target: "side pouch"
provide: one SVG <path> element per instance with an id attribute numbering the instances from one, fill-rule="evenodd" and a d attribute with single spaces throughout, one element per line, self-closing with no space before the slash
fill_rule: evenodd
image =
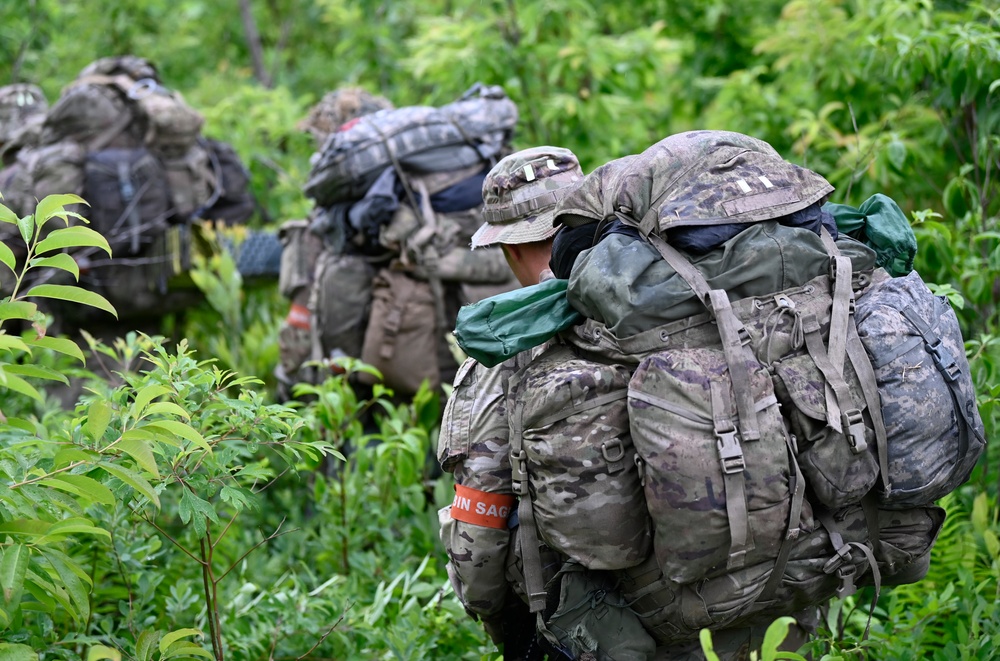
<path id="1" fill-rule="evenodd" d="M 401 272 L 383 268 L 374 278 L 372 290 L 372 307 L 361 353 L 362 361 L 375 367 L 382 373 L 384 383 L 399 395 L 414 394 L 426 379 L 431 389 L 440 387 L 440 372 L 437 356 L 437 331 L 435 303 L 430 283 L 416 280 Z M 370 374 L 359 374 L 359 380 L 370 384 L 376 381 Z"/>
<path id="2" fill-rule="evenodd" d="M 179 156 L 162 157 L 171 192 L 175 220 L 183 221 L 201 212 L 203 205 L 209 202 L 218 185 L 213 169 L 210 164 L 208 152 L 201 146 L 196 144 Z"/>
<path id="3" fill-rule="evenodd" d="M 794 473 L 785 426 L 766 370 L 758 364 L 748 364 L 750 394 L 756 408 L 760 439 L 751 441 L 740 440 L 735 399 L 724 352 L 713 349 L 682 349 L 651 354 L 641 362 L 630 380 L 628 406 L 632 439 L 644 465 L 644 488 L 648 510 L 653 520 L 655 553 L 665 577 L 681 585 L 774 558 L 788 529 L 792 503 L 791 477 Z"/>
<path id="4" fill-rule="evenodd" d="M 19 153 L 18 160 L 25 168 L 31 182 L 33 196 L 40 200 L 49 195 L 63 193 L 82 194 L 84 187 L 84 166 L 85 152 L 78 142 L 64 141 Z M 25 154 L 25 161 L 20 157 Z"/>
<path id="5" fill-rule="evenodd" d="M 614 579 L 606 573 L 588 571 L 573 563 L 567 563 L 547 587 L 550 592 L 558 588 L 559 600 L 555 612 L 546 619 L 539 615 L 539 631 L 552 645 L 572 659 L 594 659 L 598 661 L 644 661 L 653 657 L 657 644 L 643 627 L 639 619 L 616 588 Z"/>
<path id="6" fill-rule="evenodd" d="M 881 399 L 887 439 L 889 494 L 880 495 L 880 506 L 896 508 L 926 505 L 955 489 L 968 478 L 985 446 L 983 423 L 977 408 L 974 388 L 957 317 L 944 298 L 932 295 L 917 273 L 913 272 L 904 277 L 889 279 L 877 284 L 857 300 L 856 318 L 859 337 L 871 358 Z"/>
<path id="7" fill-rule="evenodd" d="M 279 227 L 278 236 L 282 246 L 278 286 L 280 294 L 286 298 L 292 299 L 312 282 L 319 255 L 323 247 L 322 239 L 309 230 L 309 220 L 288 220 Z"/>
<path id="8" fill-rule="evenodd" d="M 803 471 L 819 502 L 834 509 L 858 502 L 875 484 L 878 474 L 878 466 L 874 455 L 875 435 L 868 423 L 863 425 L 863 433 L 868 448 L 857 453 L 842 433 L 830 427 L 827 420 L 827 401 L 823 376 L 811 356 L 804 354 L 773 363 L 775 392 L 789 420 L 791 432 L 796 439 L 797 455 Z M 844 370 L 851 373 L 846 382 L 854 383 L 853 373 L 848 365 Z"/>
<path id="9" fill-rule="evenodd" d="M 319 345 L 316 358 L 328 358 L 336 349 L 351 357 L 360 356 L 372 297 L 372 281 L 376 271 L 362 256 L 337 254 L 327 249 L 319 256 L 308 305 Z"/>
<path id="10" fill-rule="evenodd" d="M 524 456 L 519 463 L 526 467 L 533 518 L 542 541 L 589 569 L 616 570 L 640 563 L 649 553 L 651 542 L 649 518 L 636 464 L 636 451 L 630 434 L 627 399 L 630 371 L 624 366 L 598 363 L 576 357 L 568 347 L 557 344 L 526 367 L 521 374 L 510 405 L 512 444 L 519 433 Z"/>

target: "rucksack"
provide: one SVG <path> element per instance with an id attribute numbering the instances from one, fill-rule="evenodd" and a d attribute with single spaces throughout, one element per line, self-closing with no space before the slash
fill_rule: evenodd
<path id="1" fill-rule="evenodd" d="M 700 628 L 721 629 L 759 624 L 850 592 L 859 584 L 889 585 L 921 579 L 944 515 L 932 502 L 967 479 L 985 444 L 957 319 L 944 299 L 933 296 L 915 273 L 899 279 L 845 257 L 826 229 L 821 230 L 820 275 L 732 300 L 726 290 L 708 286 L 718 275 L 705 272 L 661 237 L 673 228 L 749 224 L 717 250 L 722 254 L 740 251 L 741 241 L 772 221 L 822 201 L 830 189 L 821 177 L 785 162 L 765 143 L 727 132 L 693 132 L 667 138 L 633 159 L 604 192 L 600 211 L 564 205 L 557 211 L 584 219 L 608 218 L 637 229 L 638 243 L 620 242 L 621 263 L 635 259 L 639 247 L 659 253 L 671 274 L 688 285 L 676 302 L 666 295 L 657 302 L 666 312 L 693 295 L 704 311 L 615 335 L 609 318 L 576 324 L 560 336 L 562 361 L 537 367 L 553 375 L 549 381 L 526 368 L 508 394 L 512 490 L 519 495 L 518 532 L 528 605 L 540 615 L 540 630 L 556 644 L 573 646 L 546 621 L 555 584 L 532 557 L 538 548 L 553 548 L 570 561 L 596 571 L 617 571 L 619 593 L 658 644 L 668 646 L 695 639 Z M 570 299 L 589 267 L 598 292 L 620 271 L 580 257 L 570 279 Z M 627 401 L 628 431 L 599 417 L 609 401 Z M 603 500 L 624 525 L 591 527 L 593 507 Z M 653 553 L 643 555 L 645 540 L 627 515 L 639 510 L 648 519 Z M 567 488 L 558 481 L 582 465 L 590 475 Z M 612 365 L 629 370 L 626 386 L 604 376 Z M 767 262 L 768 255 L 755 248 L 744 257 Z M 937 410 L 938 419 L 923 421 L 920 411 Z M 590 436 L 596 420 L 608 433 Z M 775 241 L 779 254 L 793 243 Z M 597 532 L 606 545 L 588 540 Z M 622 289 L 634 294 L 633 278 Z M 924 397 L 938 408 L 924 409 Z"/>
<path id="2" fill-rule="evenodd" d="M 466 167 L 494 162 L 508 144 L 518 117 L 516 106 L 498 86 L 475 85 L 457 101 L 441 107 L 416 106 L 383 110 L 361 117 L 347 127 L 329 135 L 321 150 L 313 158 L 312 169 L 303 190 L 321 206 L 360 199 L 387 166 L 414 174 L 460 170 Z"/>

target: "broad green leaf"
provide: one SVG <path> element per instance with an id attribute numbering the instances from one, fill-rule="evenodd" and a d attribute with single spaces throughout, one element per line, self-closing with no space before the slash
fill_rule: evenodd
<path id="1" fill-rule="evenodd" d="M 38 661 L 39 655 L 31 647 L 21 644 L 4 643 L 0 642 L 0 661 Z"/>
<path id="2" fill-rule="evenodd" d="M 73 609 L 73 605 L 66 591 L 57 588 L 55 583 L 51 579 L 47 570 L 33 559 L 30 564 L 25 583 L 25 589 L 31 593 L 36 599 L 53 604 L 53 610 L 56 603 L 70 613 Z M 39 597 L 39 591 L 47 596 L 47 600 Z"/>
<path id="3" fill-rule="evenodd" d="M 167 415 L 174 415 L 186 419 L 190 419 L 190 415 L 181 407 L 177 404 L 172 402 L 156 402 L 147 407 L 143 417 L 156 414 Z"/>
<path id="4" fill-rule="evenodd" d="M 136 653 L 137 661 L 152 661 L 153 654 L 162 633 L 157 630 L 144 630 L 139 634 L 136 644 Z"/>
<path id="5" fill-rule="evenodd" d="M 39 423 L 35 423 L 21 418 L 9 417 L 6 422 L 7 425 L 15 429 L 21 430 L 31 434 L 39 434 L 44 432 L 40 431 Z M 57 468 L 62 466 L 53 466 Z"/>
<path id="6" fill-rule="evenodd" d="M 74 462 L 91 462 L 95 463 L 100 459 L 95 455 L 81 449 L 75 446 L 70 445 L 62 448 L 55 455 L 53 461 L 53 469 L 57 469 L 62 468 Z"/>
<path id="7" fill-rule="evenodd" d="M 0 331 L 0 350 L 5 350 L 9 351 L 14 350 L 22 351 L 31 354 L 30 347 L 20 338 L 6 334 Z"/>
<path id="8" fill-rule="evenodd" d="M 130 429 L 121 435 L 123 439 L 128 439 L 146 441 L 150 441 L 170 446 L 176 448 L 182 447 L 182 440 L 171 434 L 163 430 L 152 428 L 152 425 Z M 159 448 L 154 447 L 154 451 L 159 451 Z"/>
<path id="9" fill-rule="evenodd" d="M 153 454 L 151 446 L 146 442 L 132 438 L 123 438 L 117 442 L 117 447 L 132 457 L 140 467 L 158 478 L 160 477 L 155 458 Z"/>
<path id="10" fill-rule="evenodd" d="M 77 518 L 62 521 L 53 525 L 49 530 L 47 534 L 37 539 L 34 543 L 40 545 L 63 541 L 67 535 L 72 535 L 83 534 L 101 536 L 111 540 L 111 535 L 107 530 L 95 526 L 85 519 Z M 90 582 L 89 577 L 84 574 L 83 578 Z"/>
<path id="11" fill-rule="evenodd" d="M 35 228 L 33 216 L 29 215 L 24 217 L 18 218 L 17 223 L 20 233 L 25 243 L 26 244 L 30 244 L 31 240 L 34 235 L 34 230 Z"/>
<path id="12" fill-rule="evenodd" d="M 28 377 L 59 382 L 68 385 L 69 381 L 67 377 L 61 373 L 47 367 L 37 365 L 21 364 L 10 364 L 5 366 L 5 369 L 8 374 L 15 374 Z"/>
<path id="13" fill-rule="evenodd" d="M 37 312 L 37 305 L 27 301 L 15 300 L 13 301 L 6 301 L 0 304 L 0 322 L 10 319 L 33 320 Z"/>
<path id="14" fill-rule="evenodd" d="M 48 257 L 40 257 L 31 260 L 30 266 L 36 268 L 54 268 L 69 272 L 73 275 L 78 282 L 80 274 L 79 266 L 72 256 L 66 253 L 59 253 Z"/>
<path id="15" fill-rule="evenodd" d="M 28 341 L 29 345 L 39 347 L 60 353 L 77 359 L 81 362 L 85 362 L 84 356 L 78 345 L 71 340 L 64 338 L 45 336 Z"/>
<path id="16" fill-rule="evenodd" d="M 158 509 L 160 506 L 160 501 L 155 491 L 148 481 L 138 473 L 111 463 L 103 463 L 98 466 L 103 469 L 140 493 L 154 503 Z"/>
<path id="17" fill-rule="evenodd" d="M 58 299 L 90 306 L 106 311 L 118 318 L 117 312 L 110 302 L 100 295 L 82 288 L 70 285 L 42 284 L 34 287 L 25 294 L 26 297 L 38 297 Z"/>
<path id="18" fill-rule="evenodd" d="M 121 653 L 115 649 L 101 645 L 94 645 L 88 649 L 86 660 L 89 661 L 98 661 L 102 659 L 108 659 L 112 661 L 121 661 Z"/>
<path id="19" fill-rule="evenodd" d="M 62 490 L 98 503 L 112 506 L 116 503 L 112 492 L 100 482 L 87 476 L 67 473 L 60 473 L 40 481 L 41 484 Z M 53 530 L 49 530 L 47 534 L 52 534 Z"/>
<path id="20" fill-rule="evenodd" d="M 179 641 L 170 646 L 161 656 L 161 661 L 168 659 L 182 657 L 198 656 L 210 659 L 215 659 L 214 655 L 196 644 L 185 641 Z"/>
<path id="21" fill-rule="evenodd" d="M 191 636 L 199 635 L 202 633 L 200 630 L 191 628 L 184 628 L 164 634 L 159 643 L 159 649 L 162 654 L 166 653 L 167 649 L 174 643 L 183 638 Z"/>
<path id="22" fill-rule="evenodd" d="M 74 204 L 84 204 L 90 206 L 85 200 L 76 195 L 70 194 L 53 194 L 45 197 L 39 202 L 36 208 L 36 217 L 40 219 L 40 224 L 43 224 L 53 217 L 60 217 L 66 220 L 66 211 L 64 206 Z"/>
<path id="23" fill-rule="evenodd" d="M 40 402 L 44 401 L 43 397 L 36 388 L 18 376 L 6 372 L 5 369 L 4 378 L 0 383 L 9 389 L 32 398 Z"/>
<path id="24" fill-rule="evenodd" d="M 792 617 L 780 617 L 770 624 L 765 632 L 762 648 L 762 653 L 765 658 L 774 658 L 774 655 L 778 652 L 778 648 L 788 635 L 789 627 L 796 622 Z"/>
<path id="25" fill-rule="evenodd" d="M 17 224 L 18 216 L 10 209 L 4 205 L 0 204 L 0 222 L 11 224 Z"/>
<path id="26" fill-rule="evenodd" d="M 158 384 L 152 384 L 142 388 L 136 393 L 133 404 L 131 407 L 131 413 L 133 417 L 138 418 L 142 415 L 149 403 L 158 397 L 172 392 L 168 387 Z"/>
<path id="27" fill-rule="evenodd" d="M 72 560 L 46 547 L 40 547 L 39 550 L 48 562 L 65 588 L 75 608 L 70 610 L 71 616 L 79 623 L 86 622 L 90 614 L 89 592 L 85 587 L 78 574 L 83 572 L 69 565 L 74 564 Z"/>
<path id="28" fill-rule="evenodd" d="M 88 417 L 84 427 L 85 432 L 93 441 L 98 441 L 103 437 L 111 419 L 112 411 L 112 407 L 107 401 L 98 399 L 93 402 L 88 409 Z"/>
<path id="29" fill-rule="evenodd" d="M 36 254 L 42 254 L 65 248 L 84 247 L 96 247 L 102 249 L 111 257 L 111 249 L 106 239 L 99 233 L 89 228 L 81 226 L 71 226 L 71 227 L 54 230 L 36 246 Z"/>
<path id="30" fill-rule="evenodd" d="M 16 273 L 17 261 L 13 251 L 4 242 L 0 242 L 0 262 L 8 266 L 12 273 Z"/>
<path id="31" fill-rule="evenodd" d="M 4 550 L 2 560 L 0 560 L 0 586 L 2 586 L 4 603 L 15 610 L 19 604 L 31 552 L 29 547 L 18 543 L 13 543 Z"/>
<path id="32" fill-rule="evenodd" d="M 9 521 L 0 522 L 0 534 L 4 533 L 15 535 L 38 536 L 44 535 L 51 527 L 50 523 L 41 521 L 36 519 L 18 519 Z"/>
<path id="33" fill-rule="evenodd" d="M 170 420 L 157 420 L 146 425 L 145 428 L 157 428 L 189 441 L 209 452 L 213 451 L 207 442 L 200 433 L 189 425 L 180 421 Z"/>

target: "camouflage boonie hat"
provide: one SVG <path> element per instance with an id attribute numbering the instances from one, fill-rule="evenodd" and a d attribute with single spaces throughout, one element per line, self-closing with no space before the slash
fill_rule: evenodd
<path id="1" fill-rule="evenodd" d="M 350 121 L 384 109 L 394 109 L 393 104 L 386 98 L 374 95 L 359 87 L 345 87 L 326 93 L 317 104 L 312 107 L 307 117 L 299 123 L 298 128 L 312 134 L 319 144 L 324 142 L 327 136 L 335 132 Z"/>
<path id="2" fill-rule="evenodd" d="M 558 232 L 558 226 L 553 226 L 553 215 L 557 202 L 583 180 L 583 174 L 576 156 L 569 150 L 557 147 L 543 146 L 519 151 L 500 160 L 487 175 L 483 184 L 484 209 L 483 216 L 485 222 L 473 236 L 471 241 L 472 249 L 497 244 L 519 244 L 545 240 Z"/>

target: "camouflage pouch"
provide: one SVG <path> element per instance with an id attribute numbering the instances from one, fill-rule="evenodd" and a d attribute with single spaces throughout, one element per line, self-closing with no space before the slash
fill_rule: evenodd
<path id="1" fill-rule="evenodd" d="M 361 351 L 362 361 L 375 367 L 382 373 L 384 383 L 399 395 L 414 394 L 426 380 L 432 390 L 440 387 L 440 370 L 438 360 L 438 328 L 435 298 L 429 283 L 419 281 L 402 272 L 384 268 L 373 279 L 371 312 Z M 375 379 L 370 375 L 362 374 L 358 376 L 362 382 L 371 384 Z"/>
<path id="2" fill-rule="evenodd" d="M 17 163 L 22 173 L 30 183 L 31 194 L 39 200 L 50 194 L 70 193 L 80 195 L 84 189 L 84 169 L 85 151 L 79 144 L 73 141 L 64 141 L 58 143 L 23 151 L 18 154 Z"/>
<path id="3" fill-rule="evenodd" d="M 170 188 L 174 218 L 178 221 L 183 221 L 200 214 L 205 204 L 209 202 L 218 185 L 214 171 L 210 164 L 209 155 L 205 148 L 196 144 L 180 155 L 161 158 Z"/>
<path id="4" fill-rule="evenodd" d="M 655 525 L 654 548 L 664 575 L 681 585 L 775 557 L 788 526 L 792 498 L 790 445 L 768 372 L 759 365 L 749 364 L 749 387 L 755 402 L 760 435 L 758 440 L 742 440 L 737 430 L 732 379 L 723 351 L 705 348 L 668 350 L 650 355 L 639 364 L 629 385 L 628 414 L 632 437 L 642 461 L 645 501 Z"/>
<path id="5" fill-rule="evenodd" d="M 609 573 L 584 570 L 582 566 L 567 562 L 547 588 L 554 593 L 558 589 L 558 606 L 548 619 L 539 614 L 538 632 L 569 658 L 591 661 L 644 661 L 653 657 L 656 643 L 644 629 L 639 619 L 616 588 L 616 581 Z"/>
<path id="6" fill-rule="evenodd" d="M 148 119 L 145 143 L 154 149 L 165 158 L 182 158 L 195 144 L 204 122 L 202 115 L 187 104 L 178 92 L 165 88 L 152 78 L 141 79 L 133 83 L 126 77 L 115 77 L 130 99 L 136 102 Z"/>
<path id="7" fill-rule="evenodd" d="M 568 346 L 555 345 L 522 370 L 508 400 L 511 431 L 511 451 L 514 480 L 528 487 L 521 499 L 528 498 L 539 537 L 548 546 L 590 569 L 620 569 L 642 561 L 650 551 L 649 520 L 636 465 L 626 400 L 630 371 L 624 366 L 598 363 L 576 357 Z M 521 515 L 521 526 L 530 530 L 533 523 Z"/>
<path id="8" fill-rule="evenodd" d="M 872 361 L 880 395 L 888 442 L 888 473 L 883 480 L 888 489 L 880 497 L 881 506 L 899 508 L 929 504 L 966 481 L 985 447 L 984 427 L 979 412 L 961 332 L 956 315 L 944 297 L 933 296 L 915 271 L 901 278 L 882 277 L 858 300 L 856 317 L 859 336 Z"/>
<path id="9" fill-rule="evenodd" d="M 309 220 L 291 220 L 282 224 L 277 232 L 282 248 L 278 285 L 279 292 L 286 298 L 291 299 L 299 292 L 307 288 L 312 282 L 318 259 L 323 247 L 322 240 L 309 230 Z"/>
<path id="10" fill-rule="evenodd" d="M 327 249 L 319 255 L 308 305 L 316 332 L 314 342 L 318 343 L 313 358 L 328 358 L 336 349 L 351 357 L 361 356 L 363 343 L 372 301 L 372 282 L 376 272 L 366 259 L 360 256 L 339 254 Z"/>

